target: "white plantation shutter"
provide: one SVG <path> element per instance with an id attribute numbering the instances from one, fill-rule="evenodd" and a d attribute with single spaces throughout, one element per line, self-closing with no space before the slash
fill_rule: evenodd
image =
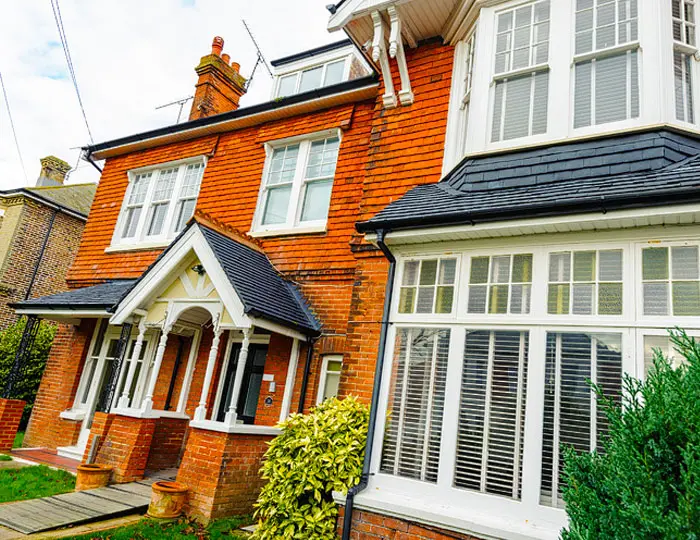
<path id="1" fill-rule="evenodd" d="M 528 334 L 524 332 L 483 330 L 467 332 L 465 344 L 461 389 L 456 463 L 454 485 L 458 487 L 520 499 L 526 394 Z"/>
<path id="2" fill-rule="evenodd" d="M 545 363 L 545 388 L 541 488 L 541 504 L 561 507 L 561 473 L 563 466 L 561 446 L 570 446 L 581 452 L 602 451 L 601 443 L 608 430 L 608 422 L 588 384 L 587 379 L 602 386 L 605 395 L 619 402 L 622 384 L 622 364 L 621 335 L 615 334 L 566 333 L 548 333 Z"/>
<path id="3" fill-rule="evenodd" d="M 381 472 L 436 483 L 437 477 L 444 405 L 446 375 L 450 336 L 450 330 L 410 328 L 397 330 L 396 348 L 391 380 L 390 401 L 387 411 L 387 422 L 381 462 Z"/>
<path id="4" fill-rule="evenodd" d="M 692 57 L 675 49 L 674 54 L 674 77 L 676 118 L 681 121 L 692 123 L 694 122 L 693 91 L 692 84 Z"/>

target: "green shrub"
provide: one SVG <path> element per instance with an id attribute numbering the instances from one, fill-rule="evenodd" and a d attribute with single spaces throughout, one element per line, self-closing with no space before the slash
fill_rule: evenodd
<path id="1" fill-rule="evenodd" d="M 332 498 L 332 491 L 345 492 L 359 482 L 362 469 L 369 414 L 368 408 L 351 396 L 343 400 L 330 399 L 318 406 L 308 415 L 293 415 L 280 425 L 283 432 L 270 443 L 261 472 L 264 479 L 268 481 L 257 500 L 255 516 L 260 524 L 253 537 L 258 540 L 268 540 L 280 538 L 299 539 L 336 539 L 335 531 L 338 509 Z"/>
<path id="2" fill-rule="evenodd" d="M 626 392 L 623 410 L 606 403 L 606 411 L 611 423 L 610 436 L 605 445 L 605 454 L 577 454 L 571 449 L 566 449 L 564 472 L 566 483 L 562 493 L 570 520 L 569 529 L 562 532 L 562 539 L 674 538 L 697 539 L 700 535 L 700 346 L 683 332 L 673 331 L 672 340 L 677 350 L 686 360 L 685 364 L 675 370 L 659 351 L 655 351 L 654 365 L 644 383 L 626 376 L 624 384 Z"/>
<path id="3" fill-rule="evenodd" d="M 13 390 L 13 398 L 25 400 L 27 404 L 25 409 L 21 426 L 25 426 L 30 414 L 43 373 L 56 330 L 55 326 L 46 322 L 42 321 L 40 325 L 22 377 L 17 383 Z M 0 332 L 0 392 L 2 391 L 15 360 L 15 353 L 20 343 L 26 322 L 26 318 L 22 318 L 15 323 Z"/>

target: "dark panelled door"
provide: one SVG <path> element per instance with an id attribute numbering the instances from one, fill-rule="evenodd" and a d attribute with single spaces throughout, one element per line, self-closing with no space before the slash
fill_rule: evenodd
<path id="1" fill-rule="evenodd" d="M 250 345 L 246 364 L 241 386 L 241 390 L 236 409 L 238 418 L 246 424 L 253 424 L 258 403 L 268 348 L 267 345 Z M 234 344 L 231 351 L 231 355 L 225 377 L 222 398 L 216 419 L 223 422 L 232 397 L 233 387 L 241 345 Z"/>

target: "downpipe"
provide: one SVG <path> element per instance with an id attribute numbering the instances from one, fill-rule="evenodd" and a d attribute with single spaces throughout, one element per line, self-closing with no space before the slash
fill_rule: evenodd
<path id="1" fill-rule="evenodd" d="M 379 397 L 381 389 L 390 312 L 394 286 L 396 259 L 384 242 L 387 231 L 380 229 L 377 233 L 376 243 L 389 263 L 383 311 L 381 323 L 379 343 L 372 395 L 365 453 L 360 481 L 357 485 L 349 489 L 346 497 L 345 510 L 343 522 L 342 540 L 349 540 L 352 526 L 352 518 L 355 496 L 366 488 L 369 482 L 371 458 L 375 434 Z"/>

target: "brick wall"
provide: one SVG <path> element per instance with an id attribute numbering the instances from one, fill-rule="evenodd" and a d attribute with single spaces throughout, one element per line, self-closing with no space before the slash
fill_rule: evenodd
<path id="1" fill-rule="evenodd" d="M 84 222 L 68 215 L 58 212 L 51 227 L 48 242 L 40 261 L 41 249 L 55 210 L 26 199 L 21 199 L 17 204 L 9 207 L 13 214 L 17 214 L 12 233 L 12 239 L 7 244 L 8 251 L 3 259 L 0 271 L 0 327 L 4 327 L 14 322 L 17 318 L 13 310 L 6 305 L 23 300 L 31 281 L 35 266 L 39 262 L 36 277 L 30 292 L 31 298 L 53 294 L 67 290 L 66 274 L 76 255 L 84 226 Z"/>
<path id="2" fill-rule="evenodd" d="M 147 470 L 154 471 L 175 468 L 179 465 L 181 455 L 184 450 L 188 429 L 189 420 L 177 418 L 160 418 L 156 420 L 148 460 L 146 466 Z"/>
<path id="3" fill-rule="evenodd" d="M 476 537 L 440 529 L 435 527 L 423 525 L 414 522 L 365 511 L 353 510 L 351 540 L 368 540 L 372 539 L 397 540 L 480 540 Z M 341 507 L 338 522 L 338 532 L 341 533 L 345 508 Z"/>
<path id="4" fill-rule="evenodd" d="M 258 473 L 267 444 L 273 436 L 255 435 L 227 434 L 191 428 L 186 447 L 178 473 L 177 480 L 189 487 L 188 501 L 188 513 L 205 521 L 231 515 L 243 515 L 251 513 L 253 506 L 263 482 Z"/>
<path id="5" fill-rule="evenodd" d="M 24 447 L 47 447 L 68 446 L 76 444 L 82 422 L 60 419 L 59 414 L 72 406 L 80 379 L 94 329 L 95 320 L 86 319 L 78 326 L 60 325 L 54 339 L 47 363 L 24 439 Z"/>
<path id="6" fill-rule="evenodd" d="M 12 449 L 16 435 L 26 402 L 22 400 L 8 399 L 4 399 L 0 398 L 0 452 L 8 452 Z"/>

